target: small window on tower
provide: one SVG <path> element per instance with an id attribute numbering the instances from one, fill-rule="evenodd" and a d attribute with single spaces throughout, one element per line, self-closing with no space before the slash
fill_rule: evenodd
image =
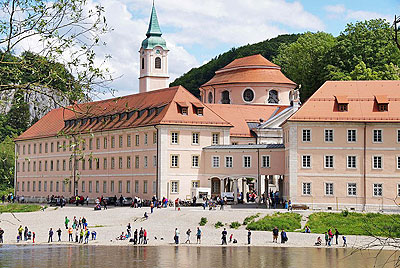
<path id="1" fill-rule="evenodd" d="M 155 60 L 155 68 L 157 69 L 161 69 L 161 58 L 160 57 L 156 57 Z"/>
<path id="2" fill-rule="evenodd" d="M 212 92 L 209 92 L 208 95 L 208 103 L 213 103 L 213 96 Z"/>
<path id="3" fill-rule="evenodd" d="M 145 63 L 144 65 L 145 61 L 143 57 L 142 59 L 142 63 L 141 66 L 142 64 L 142 69 L 144 69 L 144 67 Z"/>

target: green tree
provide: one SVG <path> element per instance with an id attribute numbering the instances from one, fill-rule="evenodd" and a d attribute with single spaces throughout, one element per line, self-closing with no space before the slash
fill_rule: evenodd
<path id="1" fill-rule="evenodd" d="M 25 102 L 23 93 L 19 90 L 14 95 L 14 97 L 11 108 L 7 114 L 5 123 L 14 130 L 14 133 L 18 135 L 20 134 L 27 129 L 30 125 L 30 116 L 29 103 Z"/>
<path id="2" fill-rule="evenodd" d="M 322 32 L 313 33 L 307 32 L 298 38 L 296 42 L 286 45 L 282 45 L 279 49 L 279 54 L 274 58 L 274 62 L 282 67 L 282 70 L 289 78 L 297 83 L 302 85 L 301 96 L 302 102 L 310 96 L 325 82 L 325 78 L 323 72 L 321 72 L 325 66 L 325 58 L 326 54 L 335 44 L 335 38 L 330 34 Z"/>
<path id="3" fill-rule="evenodd" d="M 15 158 L 14 153 L 14 143 L 11 137 L 6 137 L 0 144 L 0 190 L 1 190 L 12 187 L 13 186 L 14 176 L 14 162 Z"/>

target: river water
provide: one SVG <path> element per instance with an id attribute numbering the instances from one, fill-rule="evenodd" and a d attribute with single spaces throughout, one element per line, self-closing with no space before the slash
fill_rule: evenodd
<path id="1" fill-rule="evenodd" d="M 395 267 L 395 260 L 399 257 L 398 253 L 387 251 L 381 252 L 377 258 L 377 251 L 366 251 L 354 253 L 352 249 L 322 248 L 283 248 L 261 247 L 190 247 L 182 246 L 178 247 L 168 246 L 163 247 L 105 246 L 49 246 L 45 245 L 15 246 L 0 246 L 0 267 L 29 267 L 36 268 L 53 267 L 57 268 L 66 267 L 110 267 L 114 268 L 131 267 L 145 268 L 156 267 L 182 267 L 186 268 L 203 267 L 226 267 L 230 268 L 261 267 L 299 268 L 330 267 L 353 268 L 366 267 Z"/>

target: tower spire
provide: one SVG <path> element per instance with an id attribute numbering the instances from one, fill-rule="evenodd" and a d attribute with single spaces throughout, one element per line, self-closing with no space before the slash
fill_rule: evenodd
<path id="1" fill-rule="evenodd" d="M 154 3 L 154 0 L 153 0 L 153 4 L 152 9 L 150 20 L 148 30 L 146 34 L 147 37 L 154 36 L 161 36 L 162 34 L 159 24 L 157 16 L 157 14 Z"/>

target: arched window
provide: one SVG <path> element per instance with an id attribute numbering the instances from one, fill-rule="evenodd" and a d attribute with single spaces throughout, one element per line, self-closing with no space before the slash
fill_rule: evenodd
<path id="1" fill-rule="evenodd" d="M 243 92 L 243 97 L 244 101 L 248 102 L 252 102 L 254 99 L 254 93 L 252 89 L 248 88 Z"/>
<path id="2" fill-rule="evenodd" d="M 222 104 L 230 104 L 230 95 L 229 91 L 226 90 L 222 92 L 221 101 Z"/>
<path id="3" fill-rule="evenodd" d="M 145 64 L 145 61 L 143 57 L 142 59 L 141 66 L 142 64 L 141 68 L 144 69 L 145 65 L 144 67 Z"/>
<path id="4" fill-rule="evenodd" d="M 161 69 L 161 58 L 160 57 L 156 57 L 155 60 L 155 68 L 157 69 Z"/>
<path id="5" fill-rule="evenodd" d="M 268 103 L 277 104 L 279 103 L 278 92 L 275 90 L 270 90 L 269 93 Z"/>
<path id="6" fill-rule="evenodd" d="M 208 103 L 213 103 L 213 96 L 212 92 L 209 92 L 208 97 Z"/>

